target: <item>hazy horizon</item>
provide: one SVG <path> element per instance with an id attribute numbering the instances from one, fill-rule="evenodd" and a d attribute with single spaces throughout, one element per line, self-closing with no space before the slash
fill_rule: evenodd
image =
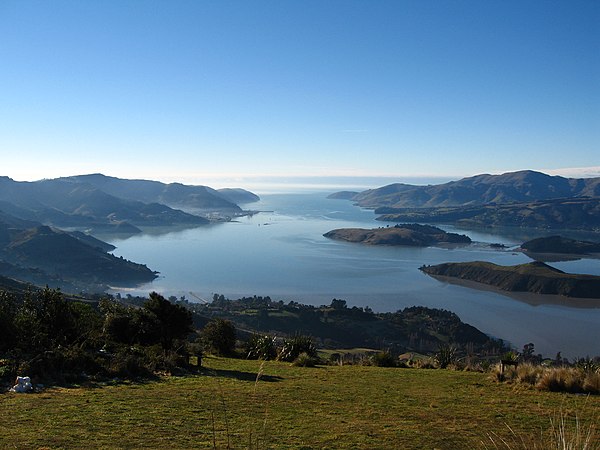
<path id="1" fill-rule="evenodd" d="M 445 183 L 458 180 L 465 177 L 457 176 L 453 177 L 449 176 L 367 176 L 315 176 L 293 177 L 259 176 L 246 176 L 238 174 L 237 175 L 223 176 L 213 175 L 206 177 L 177 178 L 165 177 L 152 178 L 148 177 L 124 176 L 118 178 L 155 180 L 167 183 L 180 183 L 194 185 L 205 185 L 216 189 L 227 188 L 242 188 L 263 195 L 269 194 L 323 192 L 329 192 L 345 190 L 360 191 L 379 187 L 395 183 L 402 183 L 416 185 L 432 185 Z M 578 178 L 600 177 L 600 167 L 592 167 L 590 168 L 576 168 L 550 171 L 546 170 L 539 171 L 549 175 Z M 17 179 L 9 175 L 0 173 L 0 176 L 7 176 L 17 181 L 38 181 L 52 177 Z M 69 176 L 86 175 L 90 173 L 76 173 Z M 105 172 L 105 176 L 115 176 Z"/>
<path id="2" fill-rule="evenodd" d="M 589 1 L 479 2 L 342 1 L 270 2 L 139 1 L 94 2 L 25 0 L 0 2 L 0 95 L 0 143 L 3 173 L 19 181 L 100 172 L 111 176 L 212 185 L 210 180 L 325 177 L 455 179 L 482 173 L 498 173 L 527 169 L 563 174 L 569 168 L 598 175 L 600 164 L 600 59 L 600 3 Z"/>

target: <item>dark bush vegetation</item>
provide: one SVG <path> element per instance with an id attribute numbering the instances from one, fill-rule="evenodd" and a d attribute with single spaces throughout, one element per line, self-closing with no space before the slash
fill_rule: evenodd
<path id="1" fill-rule="evenodd" d="M 236 329 L 234 325 L 231 321 L 217 318 L 208 322 L 201 332 L 202 339 L 207 349 L 219 355 L 227 356 L 235 354 L 236 334 Z"/>
<path id="2" fill-rule="evenodd" d="M 66 383 L 111 377 L 130 377 L 148 376 L 156 372 L 171 372 L 185 366 L 188 346 L 187 339 L 192 330 L 192 313 L 179 305 L 173 305 L 158 294 L 152 293 L 148 301 L 141 307 L 129 307 L 113 301 L 89 302 L 67 300 L 60 290 L 47 289 L 31 291 L 21 297 L 0 291 L 0 377 L 7 380 L 23 374 L 33 377 L 36 381 Z"/>

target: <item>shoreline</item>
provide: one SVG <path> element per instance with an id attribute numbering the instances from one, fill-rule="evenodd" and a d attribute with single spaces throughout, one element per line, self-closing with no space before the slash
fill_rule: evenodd
<path id="1" fill-rule="evenodd" d="M 569 297 L 551 294 L 541 294 L 519 291 L 509 291 L 503 290 L 497 287 L 474 281 L 441 275 L 436 275 L 426 274 L 440 282 L 456 285 L 467 288 L 482 291 L 497 293 L 523 303 L 526 303 L 532 306 L 553 305 L 581 309 L 596 309 L 600 308 L 600 299 Z"/>

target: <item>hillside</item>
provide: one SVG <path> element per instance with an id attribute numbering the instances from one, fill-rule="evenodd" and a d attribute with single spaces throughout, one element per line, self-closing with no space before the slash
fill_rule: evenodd
<path id="1" fill-rule="evenodd" d="M 260 200 L 259 196 L 253 193 L 243 189 L 237 188 L 224 188 L 216 190 L 220 195 L 227 200 L 232 203 L 239 204 L 244 204 L 256 202 Z"/>
<path id="2" fill-rule="evenodd" d="M 158 181 L 122 179 L 98 174 L 71 176 L 69 180 L 91 185 L 113 196 L 124 199 L 140 201 L 146 203 L 159 203 L 174 207 L 186 208 L 208 212 L 235 213 L 242 213 L 241 209 L 236 203 L 247 203 L 259 200 L 257 195 L 241 189 L 224 189 L 218 191 L 207 186 L 195 186 L 178 183 L 166 184 Z"/>
<path id="3" fill-rule="evenodd" d="M 382 207 L 409 208 L 468 206 L 490 204 L 500 204 L 575 197 L 600 197 L 600 178 L 573 179 L 556 176 L 551 176 L 538 172 L 528 170 L 497 175 L 484 174 L 438 185 L 419 186 L 404 184 L 393 184 L 382 187 L 361 192 L 350 198 L 361 207 L 374 208 Z"/>
<path id="4" fill-rule="evenodd" d="M 364 347 L 376 349 L 392 349 L 396 352 L 416 351 L 424 353 L 436 351 L 441 344 L 452 344 L 462 351 L 468 347 L 477 354 L 499 353 L 503 351 L 502 344 L 488 336 L 476 328 L 461 321 L 457 315 L 449 311 L 424 307 L 410 307 L 391 313 L 375 313 L 368 308 L 348 307 L 345 301 L 334 299 L 330 305 L 317 307 L 294 302 L 286 303 L 272 300 L 268 297 L 247 297 L 235 300 L 230 300 L 215 294 L 213 302 L 206 304 L 190 303 L 185 305 L 201 317 L 218 317 L 230 320 L 240 329 L 260 333 L 274 333 L 281 336 L 289 336 L 300 333 L 312 336 L 318 343 L 320 347 L 331 348 L 341 348 Z"/>
<path id="5" fill-rule="evenodd" d="M 600 230 L 600 198 L 570 198 L 521 203 L 468 206 L 460 207 L 418 208 L 398 208 L 382 207 L 375 209 L 375 214 L 381 214 L 376 220 L 395 222 L 404 221 L 410 221 L 432 223 L 450 223 L 466 227 L 521 227 L 532 228 L 586 230 L 593 231 Z"/>
<path id="6" fill-rule="evenodd" d="M 587 255 L 595 253 L 600 253 L 600 243 L 570 239 L 560 236 L 548 236 L 550 237 L 537 238 L 523 243 L 520 247 L 523 251 L 534 253 L 552 253 L 578 255 Z"/>
<path id="7" fill-rule="evenodd" d="M 327 232 L 324 236 L 331 239 L 373 245 L 410 246 L 427 246 L 443 244 L 467 244 L 471 242 L 470 238 L 464 235 L 460 235 L 455 233 L 448 233 L 436 227 L 416 224 L 403 224 L 392 227 L 370 229 L 350 228 L 338 229 Z"/>
<path id="8" fill-rule="evenodd" d="M 68 179 L 45 180 L 34 182 L 17 182 L 4 176 L 0 180 L 0 209 L 20 219 L 40 222 L 49 225 L 107 232 L 123 231 L 132 233 L 139 232 L 138 226 L 200 225 L 208 223 L 207 219 L 180 211 L 158 203 L 145 203 L 141 201 L 119 198 L 103 191 L 90 184 Z"/>
<path id="9" fill-rule="evenodd" d="M 71 448 L 73 443 L 93 441 L 93 446 L 99 448 L 163 448 L 186 449 L 194 448 L 313 449 L 405 449 L 534 448 L 521 443 L 537 444 L 535 448 L 560 448 L 544 440 L 551 436 L 551 420 L 556 420 L 560 412 L 570 412 L 565 418 L 565 432 L 572 437 L 576 414 L 578 430 L 588 430 L 598 416 L 600 396 L 581 398 L 531 389 L 516 389 L 514 385 L 491 381 L 489 374 L 449 370 L 397 369 L 351 365 L 312 368 L 294 367 L 286 363 L 206 357 L 199 376 L 164 378 L 157 382 L 135 383 L 115 383 L 103 386 L 48 390 L 32 395 L 4 394 L 0 418 L 4 423 L 27 424 L 27 426 L 5 426 L 0 434 L 0 445 L 4 448 Z M 597 440 L 588 448 L 597 449 Z"/>
<path id="10" fill-rule="evenodd" d="M 4 213 L 0 213 L 0 274 L 37 285 L 57 286 L 69 291 L 77 291 L 82 289 L 103 290 L 106 284 L 132 285 L 153 280 L 157 275 L 144 265 L 131 262 L 106 252 L 114 250 L 114 246 L 79 232 L 68 232 L 33 223 L 14 218 Z"/>
<path id="11" fill-rule="evenodd" d="M 539 261 L 513 266 L 502 266 L 487 262 L 477 261 L 462 263 L 447 263 L 431 266 L 424 266 L 419 269 L 430 276 L 443 276 L 478 282 L 511 292 L 527 292 L 539 294 L 545 294 L 560 295 L 568 297 L 587 298 L 600 298 L 600 276 L 568 274 Z"/>

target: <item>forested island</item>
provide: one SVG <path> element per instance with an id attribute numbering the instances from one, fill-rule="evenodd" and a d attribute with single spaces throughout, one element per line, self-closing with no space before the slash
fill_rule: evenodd
<path id="1" fill-rule="evenodd" d="M 323 236 L 331 239 L 372 245 L 407 246 L 416 246 L 421 247 L 445 244 L 467 244 L 471 243 L 471 239 L 467 236 L 454 233 L 449 233 L 434 226 L 415 224 L 398 224 L 392 227 L 370 229 L 352 228 L 335 229 L 324 234 Z"/>
<path id="2" fill-rule="evenodd" d="M 446 263 L 430 266 L 423 266 L 419 269 L 430 276 L 441 276 L 482 283 L 508 292 L 526 292 L 538 294 L 549 294 L 580 298 L 600 298 L 600 277 L 591 275 L 569 274 L 539 261 L 512 266 L 504 266 L 482 261 L 459 263 Z"/>

